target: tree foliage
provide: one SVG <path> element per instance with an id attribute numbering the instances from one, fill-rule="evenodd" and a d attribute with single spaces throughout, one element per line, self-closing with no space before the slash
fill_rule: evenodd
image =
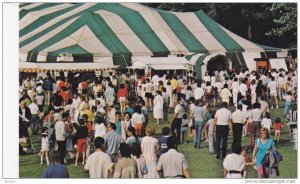
<path id="1" fill-rule="evenodd" d="M 272 35 L 280 37 L 285 35 L 288 34 L 293 34 L 295 37 L 297 34 L 297 4 L 295 3 L 273 3 L 272 7 L 268 9 L 269 11 L 273 13 L 275 17 L 273 20 L 275 24 L 276 27 L 271 29 L 272 30 L 265 34 L 267 35 Z"/>
<path id="2" fill-rule="evenodd" d="M 224 27 L 241 36 L 259 44 L 282 47 L 287 47 L 291 43 L 295 43 L 297 30 L 297 3 L 147 3 L 146 5 L 151 7 L 169 11 L 182 12 L 192 12 L 202 10 L 209 16 Z"/>

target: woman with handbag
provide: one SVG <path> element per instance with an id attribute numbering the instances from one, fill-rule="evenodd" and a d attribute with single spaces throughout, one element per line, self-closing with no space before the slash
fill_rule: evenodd
<path id="1" fill-rule="evenodd" d="M 266 154 L 270 154 L 270 150 L 275 149 L 275 145 L 274 141 L 270 138 L 269 130 L 266 128 L 262 128 L 260 131 L 260 137 L 255 140 L 255 143 L 252 156 L 252 160 L 257 170 L 258 176 L 258 178 L 263 178 L 267 177 L 265 175 L 267 174 L 263 166 L 262 161 Z"/>

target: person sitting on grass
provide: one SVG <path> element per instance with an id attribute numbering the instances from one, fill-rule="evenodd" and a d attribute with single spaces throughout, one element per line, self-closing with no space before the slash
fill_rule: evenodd
<path id="1" fill-rule="evenodd" d="M 46 169 L 43 174 L 42 178 L 69 178 L 69 175 L 68 170 L 66 166 L 61 164 L 60 161 L 61 161 L 60 154 L 58 151 L 53 151 L 52 155 L 51 153 L 50 156 L 50 164 Z"/>

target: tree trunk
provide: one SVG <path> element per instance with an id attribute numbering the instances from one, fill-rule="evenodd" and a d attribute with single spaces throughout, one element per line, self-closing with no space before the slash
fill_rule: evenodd
<path id="1" fill-rule="evenodd" d="M 251 40 L 252 40 L 253 36 L 252 38 L 252 25 L 251 27 L 252 24 L 251 17 L 248 22 L 248 39 Z"/>

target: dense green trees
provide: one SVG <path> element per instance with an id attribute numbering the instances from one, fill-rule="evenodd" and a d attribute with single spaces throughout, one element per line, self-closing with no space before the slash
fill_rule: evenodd
<path id="1" fill-rule="evenodd" d="M 296 45 L 297 39 L 297 3 L 146 3 L 146 5 L 155 8 L 171 11 L 184 12 L 188 12 L 202 10 L 208 15 L 220 24 L 237 34 L 254 42 L 261 44 L 284 48 L 290 47 L 292 45 Z"/>

